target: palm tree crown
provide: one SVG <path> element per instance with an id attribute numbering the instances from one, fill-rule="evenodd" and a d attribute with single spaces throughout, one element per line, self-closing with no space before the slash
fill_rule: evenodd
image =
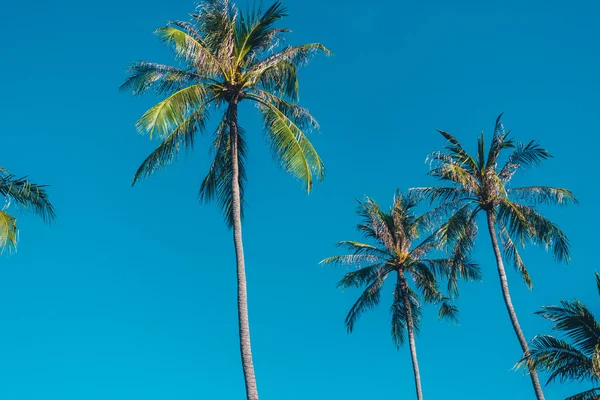
<path id="1" fill-rule="evenodd" d="M 375 201 L 369 198 L 359 204 L 358 214 L 362 219 L 356 228 L 374 244 L 351 241 L 341 241 L 336 245 L 350 249 L 351 254 L 330 257 L 322 260 L 320 264 L 336 264 L 356 266 L 358 270 L 347 273 L 337 285 L 342 289 L 365 286 L 365 289 L 347 315 L 345 322 L 348 331 L 352 332 L 356 321 L 363 312 L 379 304 L 381 290 L 385 281 L 392 273 L 396 274 L 396 278 L 392 308 L 392 337 L 396 346 L 400 346 L 404 341 L 404 336 L 409 310 L 417 330 L 421 311 L 419 293 L 425 302 L 440 305 L 439 317 L 454 319 L 457 315 L 457 309 L 439 289 L 438 277 L 454 280 L 460 277 L 478 280 L 479 272 L 478 266 L 466 259 L 455 270 L 451 258 L 428 258 L 429 254 L 440 247 L 432 235 L 417 245 L 413 244 L 431 221 L 425 216 L 417 216 L 414 211 L 419 202 L 417 196 L 411 194 L 403 195 L 398 193 L 394 199 L 393 205 L 388 212 L 382 210 Z M 406 274 L 413 279 L 414 289 L 409 285 L 404 286 Z M 410 310 L 405 307 L 405 299 L 410 300 Z"/>
<path id="2" fill-rule="evenodd" d="M 560 332 L 565 339 L 558 338 L 551 335 L 538 335 L 532 340 L 530 352 L 526 353 L 517 366 L 528 364 L 529 368 L 549 373 L 547 384 L 556 380 L 563 381 L 589 381 L 597 387 L 600 381 L 600 326 L 592 314 L 586 306 L 577 300 L 571 301 L 560 301 L 560 305 L 546 306 L 536 313 L 546 319 L 555 323 L 553 330 Z M 570 397 L 566 400 L 590 400 L 600 398 L 600 387 L 594 388 Z M 596 272 L 596 284 L 600 295 L 600 276 Z"/>
<path id="3" fill-rule="evenodd" d="M 19 178 L 9 173 L 4 169 L 0 167 L 0 194 L 5 198 L 5 205 L 0 212 L 0 251 L 16 249 L 18 228 L 17 227 L 16 218 L 6 211 L 13 201 L 22 208 L 30 210 L 39 215 L 45 222 L 49 222 L 53 220 L 55 216 L 54 208 L 50 202 L 44 185 L 39 185 L 30 181 L 25 177 Z"/>
<path id="4" fill-rule="evenodd" d="M 477 232 L 476 217 L 480 211 L 491 212 L 500 234 L 505 257 L 512 262 L 528 287 L 532 288 L 532 281 L 525 265 L 517 249 L 517 245 L 523 245 L 528 241 L 553 249 L 554 259 L 568 262 L 570 255 L 569 243 L 565 234 L 558 226 L 547 219 L 536 209 L 536 205 L 541 204 L 563 205 L 577 202 L 572 193 L 566 189 L 545 186 L 532 186 L 513 188 L 507 187 L 516 172 L 534 166 L 551 157 L 550 153 L 533 140 L 527 144 L 515 143 L 504 130 L 500 115 L 497 119 L 491 144 L 486 156 L 483 132 L 478 140 L 477 156 L 473 157 L 465 151 L 457 139 L 445 131 L 438 131 L 449 141 L 444 151 L 431 154 L 432 168 L 429 174 L 442 181 L 450 183 L 450 187 L 429 187 L 412 189 L 413 192 L 422 194 L 428 197 L 432 203 L 439 204 L 429 212 L 433 217 L 450 213 L 452 215 L 439 231 L 441 240 L 456 243 L 456 248 L 468 252 L 472 250 Z M 498 165 L 501 152 L 508 149 L 513 150 L 500 169 Z"/>
<path id="5" fill-rule="evenodd" d="M 134 176 L 133 183 L 171 162 L 182 148 L 192 148 L 197 132 L 203 132 L 209 117 L 209 110 L 225 109 L 216 130 L 213 145 L 214 159 L 200 189 L 200 198 L 207 201 L 216 199 L 223 209 L 228 223 L 232 220 L 232 190 L 231 183 L 232 145 L 236 148 L 239 167 L 239 184 L 243 204 L 243 184 L 246 179 L 244 167 L 246 144 L 244 132 L 237 124 L 237 104 L 244 100 L 252 101 L 259 109 L 263 119 L 267 138 L 275 155 L 285 170 L 304 182 L 306 190 L 310 191 L 314 178 L 321 180 L 324 176 L 324 166 L 319 156 L 305 134 L 307 130 L 318 129 L 318 124 L 307 110 L 295 104 L 298 98 L 297 68 L 304 64 L 317 52 L 330 53 L 323 45 L 316 43 L 279 48 L 281 35 L 289 30 L 273 27 L 274 23 L 286 15 L 284 7 L 277 1 L 265 11 L 240 13 L 236 5 L 228 0 L 209 0 L 200 4 L 196 13 L 192 14 L 192 22 L 175 21 L 157 31 L 158 36 L 173 48 L 184 69 L 150 62 L 138 62 L 129 69 L 129 79 L 121 86 L 137 95 L 153 90 L 166 98 L 148 110 L 136 124 L 140 132 L 158 136 L 162 141 L 155 151 L 142 163 Z M 232 124 L 236 124 L 235 144 L 231 136 Z"/>

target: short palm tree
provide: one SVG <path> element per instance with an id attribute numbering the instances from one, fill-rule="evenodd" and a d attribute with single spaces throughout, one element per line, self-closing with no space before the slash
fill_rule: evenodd
<path id="1" fill-rule="evenodd" d="M 565 381 L 587 381 L 593 384 L 594 388 L 567 398 L 567 400 L 595 400 L 600 398 L 600 326 L 588 308 L 577 300 L 571 301 L 560 301 L 560 305 L 546 306 L 536 313 L 546 319 L 556 324 L 552 329 L 562 333 L 566 340 L 549 335 L 538 335 L 531 341 L 531 350 L 525 354 L 518 366 L 527 365 L 530 370 L 536 370 L 546 372 L 550 374 L 547 384 L 556 380 Z M 596 272 L 596 284 L 600 295 L 600 276 Z"/>
<path id="2" fill-rule="evenodd" d="M 7 210 L 13 201 L 19 206 L 25 209 L 30 210 L 42 217 L 44 221 L 49 222 L 54 219 L 55 215 L 53 206 L 50 202 L 44 185 L 38 185 L 30 181 L 25 177 L 19 178 L 9 173 L 4 169 L 0 167 L 0 194 L 5 198 L 5 205 L 0 211 L 0 252 L 7 250 L 15 250 L 17 243 L 17 229 L 16 218 L 7 212 Z"/>
<path id="3" fill-rule="evenodd" d="M 324 166 L 319 156 L 305 135 L 308 130 L 318 128 L 317 123 L 307 110 L 295 104 L 298 98 L 297 68 L 307 62 L 315 52 L 329 52 L 325 47 L 317 43 L 279 48 L 281 35 L 289 30 L 274 27 L 275 23 L 286 15 L 285 8 L 277 1 L 263 13 L 260 9 L 242 15 L 235 4 L 227 0 L 206 0 L 199 5 L 190 22 L 173 22 L 156 32 L 160 38 L 172 47 L 184 67 L 180 68 L 148 62 L 138 62 L 131 67 L 129 77 L 121 87 L 138 95 L 153 90 L 166 98 L 145 113 L 136 124 L 140 132 L 158 136 L 162 143 L 145 160 L 134 175 L 133 184 L 171 162 L 183 148 L 192 148 L 197 132 L 203 132 L 209 117 L 209 110 L 224 110 L 215 133 L 213 145 L 214 159 L 200 189 L 200 198 L 205 201 L 216 200 L 222 207 L 227 223 L 233 230 L 237 267 L 239 323 L 242 362 L 248 400 L 258 398 L 250 344 L 245 271 L 241 220 L 243 216 L 246 150 L 246 136 L 238 122 L 238 104 L 248 101 L 257 106 L 264 121 L 266 137 L 276 158 L 285 170 L 303 182 L 308 193 L 312 189 L 314 179 L 321 180 L 324 176 Z"/>
<path id="4" fill-rule="evenodd" d="M 440 247 L 432 235 L 418 244 L 414 243 L 431 222 L 427 217 L 416 217 L 414 210 L 418 203 L 417 195 L 402 195 L 398 193 L 389 212 L 383 211 L 374 200 L 368 198 L 363 202 L 359 202 L 358 213 L 362 220 L 356 227 L 372 244 L 353 241 L 341 241 L 338 245 L 346 248 L 352 253 L 323 259 L 320 264 L 337 264 L 355 266 L 358 270 L 347 273 L 337 285 L 342 289 L 353 287 L 366 287 L 350 310 L 345 320 L 347 331 L 352 333 L 355 323 L 362 313 L 379 304 L 381 291 L 387 278 L 393 275 L 394 285 L 393 298 L 390 310 L 392 318 L 391 332 L 394 343 L 398 348 L 404 341 L 406 331 L 410 348 L 417 396 L 419 400 L 423 398 L 416 348 L 415 335 L 419 328 L 421 310 L 420 295 L 425 302 L 439 305 L 439 316 L 443 318 L 456 319 L 457 310 L 450 300 L 439 290 L 438 277 L 449 278 L 450 286 L 455 288 L 456 278 L 461 277 L 478 280 L 479 274 L 478 267 L 467 259 L 463 259 L 460 263 L 455 263 L 453 258 L 430 258 L 429 254 Z M 413 279 L 410 285 L 408 279 Z"/>
<path id="5" fill-rule="evenodd" d="M 450 213 L 451 215 L 439 231 L 439 239 L 444 243 L 454 243 L 456 249 L 472 250 L 478 230 L 476 219 L 480 212 L 485 215 L 495 257 L 504 301 L 512 324 L 523 352 L 528 352 L 528 345 L 520 326 L 511 299 L 498 236 L 501 238 L 504 257 L 512 262 L 528 287 L 532 287 L 531 278 L 516 246 L 531 242 L 553 248 L 554 259 L 568 262 L 570 253 L 568 239 L 558 226 L 547 219 L 535 208 L 539 203 L 561 205 L 577 202 L 570 190 L 543 186 L 532 186 L 516 188 L 508 188 L 509 183 L 516 172 L 533 166 L 552 156 L 533 140 L 527 144 L 515 143 L 504 130 L 500 115 L 497 119 L 491 144 L 486 156 L 483 132 L 478 141 L 478 151 L 475 158 L 466 152 L 456 138 L 444 131 L 439 131 L 448 142 L 444 151 L 433 153 L 431 175 L 451 185 L 447 187 L 432 187 L 413 189 L 413 192 L 427 196 L 432 203 L 439 203 L 429 213 L 433 215 Z M 540 400 L 544 398 L 537 374 L 533 369 L 530 374 L 536 396 Z M 498 167 L 501 151 L 513 149 L 502 167 Z"/>

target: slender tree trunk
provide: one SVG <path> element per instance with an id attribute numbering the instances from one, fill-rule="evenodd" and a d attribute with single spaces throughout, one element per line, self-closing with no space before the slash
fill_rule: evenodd
<path id="1" fill-rule="evenodd" d="M 238 316 L 241 357 L 246 389 L 247 400 L 258 400 L 257 386 L 252 358 L 249 324 L 246 281 L 245 264 L 242 237 L 241 214 L 241 204 L 239 184 L 238 146 L 238 131 L 237 102 L 232 101 L 229 106 L 229 117 L 231 144 L 232 160 L 232 200 L 233 236 L 236 255 L 237 279 Z"/>
<path id="2" fill-rule="evenodd" d="M 414 324 L 409 296 L 408 285 L 404 276 L 404 272 L 400 271 L 398 273 L 398 279 L 403 293 L 404 303 L 407 315 L 407 320 L 406 322 L 411 356 L 414 376 L 417 400 L 423 400 L 420 375 L 418 363 L 414 330 Z"/>
<path id="3" fill-rule="evenodd" d="M 500 280 L 501 287 L 504 300 L 512 325 L 521 346 L 523 353 L 529 352 L 529 349 L 527 341 L 519 324 L 516 313 L 513 306 L 509 290 L 508 283 L 504 267 L 501 253 L 495 230 L 495 224 L 493 210 L 487 210 L 486 213 L 489 232 L 497 264 L 497 268 Z M 544 400 L 542 389 L 536 370 L 533 369 L 528 372 L 530 372 L 530 376 L 537 400 Z"/>

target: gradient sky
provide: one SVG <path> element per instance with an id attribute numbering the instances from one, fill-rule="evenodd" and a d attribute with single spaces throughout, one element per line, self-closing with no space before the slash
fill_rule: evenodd
<path id="1" fill-rule="evenodd" d="M 254 108 L 241 108 L 241 123 L 250 134 L 248 205 L 244 229 L 254 358 L 261 399 L 293 400 L 414 398 L 413 380 L 408 347 L 396 352 L 391 341 L 388 309 L 391 287 L 385 290 L 381 308 L 363 317 L 353 335 L 346 335 L 342 321 L 358 292 L 339 292 L 335 286 L 345 269 L 316 265 L 323 258 L 337 253 L 334 241 L 360 238 L 355 229 L 355 199 L 368 195 L 388 206 L 396 189 L 430 184 L 425 157 L 445 144 L 435 129 L 451 131 L 472 150 L 481 128 L 490 134 L 497 114 L 505 112 L 504 124 L 521 141 L 537 139 L 556 156 L 542 167 L 514 177 L 515 184 L 543 184 L 568 187 L 579 197 L 580 206 L 544 210 L 570 234 L 574 256 L 570 266 L 556 264 L 548 253 L 530 246 L 523 253 L 534 281 L 534 292 L 528 291 L 511 268 L 509 276 L 514 302 L 527 338 L 550 330 L 550 324 L 531 314 L 541 306 L 577 297 L 600 313 L 592 274 L 596 268 L 597 170 L 600 55 L 598 49 L 600 5 L 593 1 L 461 1 L 395 2 L 288 0 L 289 44 L 320 41 L 335 53 L 331 58 L 319 57 L 301 72 L 301 102 L 320 120 L 322 132 L 312 138 L 328 169 L 326 180 L 309 196 L 271 160 Z M 156 98 L 136 98 L 117 91 L 128 65 L 137 60 L 172 62 L 171 55 L 151 33 L 169 20 L 186 19 L 196 4 L 189 0 L 49 1 L 4 2 L 1 75 L 2 167 L 48 185 L 59 219 L 49 227 L 35 217 L 18 211 L 21 232 L 18 253 L 0 258 L 0 398 L 8 400 L 187 399 L 241 399 L 244 395 L 237 335 L 233 242 L 216 205 L 198 205 L 196 192 L 209 164 L 208 137 L 175 164 L 132 189 L 129 182 L 138 165 L 157 143 L 136 133 L 133 123 Z M 521 353 L 504 308 L 488 237 L 481 235 L 475 255 L 484 272 L 484 283 L 462 285 L 459 327 L 436 321 L 434 309 L 428 309 L 417 343 L 425 396 L 430 399 L 533 399 L 529 378 L 511 370 Z M 561 399 L 587 386 L 551 384 L 545 391 L 547 400 Z"/>

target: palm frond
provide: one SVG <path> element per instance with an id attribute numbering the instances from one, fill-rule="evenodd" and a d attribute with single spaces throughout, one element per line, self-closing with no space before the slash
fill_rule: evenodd
<path id="1" fill-rule="evenodd" d="M 532 340 L 530 352 L 525 354 L 517 366 L 527 365 L 528 368 L 549 373 L 548 384 L 556 380 L 563 382 L 570 380 L 584 380 L 594 378 L 590 376 L 591 366 L 591 359 L 587 357 L 575 347 L 564 341 L 549 335 L 538 335 Z"/>
<path id="2" fill-rule="evenodd" d="M 456 163 L 464 167 L 470 174 L 474 175 L 477 173 L 478 169 L 477 163 L 473 157 L 468 154 L 457 139 L 449 133 L 442 130 L 437 131 L 449 142 L 445 147 L 449 154 L 450 159 L 454 163 Z M 444 160 L 448 162 L 449 160 Z"/>
<path id="3" fill-rule="evenodd" d="M 17 232 L 16 218 L 5 212 L 0 210 L 0 253 L 4 253 L 7 249 L 9 252 L 16 249 L 17 241 Z"/>
<path id="4" fill-rule="evenodd" d="M 488 155 L 486 166 L 486 170 L 491 170 L 496 168 L 496 164 L 499 156 L 502 150 L 515 147 L 514 142 L 510 139 L 508 139 L 509 133 L 505 133 L 504 127 L 501 121 L 502 113 L 497 118 L 495 123 L 494 134 L 492 142 Z"/>
<path id="5" fill-rule="evenodd" d="M 296 124 L 274 105 L 270 103 L 262 101 L 257 97 L 251 97 L 257 101 L 265 123 L 265 130 L 275 156 L 280 162 L 282 167 L 290 174 L 304 183 L 308 194 L 313 187 L 313 176 L 319 181 L 323 180 L 325 173 L 324 165 L 315 149 L 303 132 Z"/>
<path id="6" fill-rule="evenodd" d="M 510 180 L 517 170 L 531 167 L 537 165 L 542 162 L 542 161 L 552 157 L 548 151 L 540 147 L 540 145 L 535 141 L 531 141 L 526 145 L 522 143 L 518 143 L 517 147 L 509 157 L 506 163 L 498 175 L 502 180 L 502 181 L 506 183 Z"/>
<path id="7" fill-rule="evenodd" d="M 298 46 L 289 46 L 257 63 L 252 66 L 247 72 L 247 74 L 255 77 L 259 77 L 266 71 L 276 66 L 280 63 L 289 63 L 297 68 L 302 66 L 308 62 L 313 56 L 320 52 L 330 56 L 331 52 L 326 47 L 319 43 L 310 43 Z"/>
<path id="8" fill-rule="evenodd" d="M 206 108 L 208 101 L 206 101 L 206 89 L 204 85 L 200 84 L 196 84 L 185 88 L 176 92 L 157 104 L 151 108 L 137 121 L 136 126 L 139 132 L 149 134 L 150 138 L 156 133 L 159 137 L 164 138 L 180 125 L 184 124 L 188 117 L 197 110 Z"/>
<path id="9" fill-rule="evenodd" d="M 329 257 L 322 260 L 318 263 L 324 265 L 328 264 L 349 265 L 355 265 L 359 266 L 364 264 L 377 262 L 381 261 L 381 257 L 365 254 L 349 254 L 347 255 L 341 255 Z"/>
<path id="10" fill-rule="evenodd" d="M 197 34 L 192 34 L 185 29 L 191 29 L 191 25 L 179 22 L 175 22 L 168 26 L 158 29 L 156 33 L 162 41 L 173 46 L 176 56 L 186 62 L 187 66 L 194 69 L 203 75 L 212 76 L 225 72 L 216 55 L 208 47 Z"/>
<path id="11" fill-rule="evenodd" d="M 338 247 L 344 247 L 353 252 L 353 254 L 365 254 L 373 256 L 384 257 L 391 257 L 391 254 L 387 250 L 383 249 L 367 244 L 355 241 L 341 241 L 335 244 Z"/>
<path id="12" fill-rule="evenodd" d="M 572 192 L 566 189 L 543 186 L 530 186 L 524 187 L 510 189 L 506 190 L 508 194 L 518 200 L 525 201 L 533 205 L 541 204 L 552 205 L 558 205 L 560 206 L 570 204 L 577 204 L 578 202 Z"/>
<path id="13" fill-rule="evenodd" d="M 192 14 L 192 18 L 198 23 L 198 31 L 202 33 L 205 46 L 215 55 L 217 59 L 229 64 L 234 55 L 235 43 L 235 33 L 237 21 L 239 17 L 239 12 L 235 3 L 229 0 L 205 0 L 199 4 L 196 13 Z"/>
<path id="14" fill-rule="evenodd" d="M 54 208 L 49 200 L 49 196 L 46 190 L 46 185 L 39 185 L 31 181 L 26 177 L 19 178 L 2 170 L 0 173 L 0 194 L 10 201 L 15 201 L 18 205 L 39 215 L 44 221 L 49 222 L 55 218 L 55 213 Z"/>
<path id="15" fill-rule="evenodd" d="M 350 310 L 346 317 L 345 321 L 346 329 L 350 334 L 353 330 L 356 322 L 363 313 L 368 310 L 373 308 L 379 304 L 381 289 L 383 287 L 385 276 L 378 275 L 366 288 L 359 297 Z"/>
<path id="16" fill-rule="evenodd" d="M 155 90 L 158 94 L 171 94 L 184 88 L 198 83 L 204 78 L 192 72 L 161 64 L 146 62 L 137 62 L 128 69 L 129 78 L 121 85 L 120 89 L 130 91 L 135 95 L 142 95 L 151 89 Z"/>
<path id="17" fill-rule="evenodd" d="M 415 332 L 418 332 L 420 327 L 421 309 L 417 294 L 406 284 L 406 290 L 403 289 L 400 276 L 397 280 L 393 293 L 393 301 L 389 311 L 392 315 L 392 323 L 391 334 L 395 345 L 398 349 L 404 343 L 405 337 L 405 331 L 409 322 L 409 318 L 411 318 Z M 406 304 L 407 297 L 410 309 L 407 309 Z"/>
<path id="18" fill-rule="evenodd" d="M 235 53 L 237 65 L 247 65 L 247 58 L 252 59 L 252 54 L 259 54 L 271 46 L 275 46 L 277 42 L 276 37 L 279 33 L 286 32 L 287 30 L 273 28 L 273 24 L 280 19 L 287 16 L 285 7 L 279 1 L 275 1 L 260 17 L 261 12 L 259 8 L 254 14 L 249 13 L 245 16 L 241 16 L 235 32 Z"/>
<path id="19" fill-rule="evenodd" d="M 564 261 L 568 263 L 570 259 L 570 246 L 569 241 L 566 235 L 558 226 L 541 215 L 538 211 L 531 207 L 516 203 L 512 203 L 525 218 L 532 231 L 532 237 L 534 242 L 543 244 L 546 249 L 552 248 L 554 257 L 558 261 Z"/>
<path id="20" fill-rule="evenodd" d="M 353 287 L 360 287 L 369 284 L 377 280 L 385 280 L 385 279 L 390 271 L 390 268 L 379 263 L 360 268 L 356 270 L 345 274 L 342 279 L 338 282 L 337 287 L 342 290 L 344 290 Z"/>
<path id="21" fill-rule="evenodd" d="M 392 232 L 389 225 L 385 221 L 388 216 L 384 213 L 376 202 L 372 199 L 367 197 L 363 203 L 359 201 L 358 214 L 362 219 L 362 223 L 357 225 L 357 229 L 363 232 L 366 236 L 379 242 L 389 253 L 395 247 L 396 243 Z"/>
<path id="22" fill-rule="evenodd" d="M 207 202 L 214 200 L 220 205 L 229 228 L 233 226 L 233 192 L 232 183 L 233 165 L 229 114 L 227 110 L 215 133 L 215 138 L 213 142 L 212 149 L 214 156 L 213 161 L 206 176 L 203 180 L 200 188 L 199 195 L 200 201 Z M 241 215 L 243 219 L 245 206 L 244 196 L 247 177 L 245 166 L 247 147 L 244 130 L 238 126 L 237 144 L 238 158 L 239 187 L 241 202 Z"/>
<path id="23" fill-rule="evenodd" d="M 560 305 L 548 306 L 544 306 L 541 311 L 535 312 L 544 318 L 555 323 L 553 329 L 561 332 L 567 337 L 571 339 L 573 344 L 589 357 L 593 355 L 597 344 L 600 343 L 600 328 L 593 315 L 587 308 L 587 307 L 575 299 L 574 301 L 560 301 Z"/>
<path id="24" fill-rule="evenodd" d="M 187 149 L 193 147 L 195 135 L 199 132 L 203 132 L 208 117 L 208 113 L 206 109 L 200 108 L 186 118 L 165 137 L 160 144 L 142 163 L 134 175 L 132 186 L 136 184 L 140 179 L 148 177 L 164 166 L 170 164 L 177 156 L 182 149 Z"/>
<path id="25" fill-rule="evenodd" d="M 509 233 L 506 227 L 501 220 L 497 222 L 500 226 L 500 234 L 504 252 L 504 254 L 507 260 L 512 260 L 515 268 L 519 273 L 527 286 L 531 290 L 533 286 L 531 278 L 523 261 L 514 243 L 511 238 Z"/>

